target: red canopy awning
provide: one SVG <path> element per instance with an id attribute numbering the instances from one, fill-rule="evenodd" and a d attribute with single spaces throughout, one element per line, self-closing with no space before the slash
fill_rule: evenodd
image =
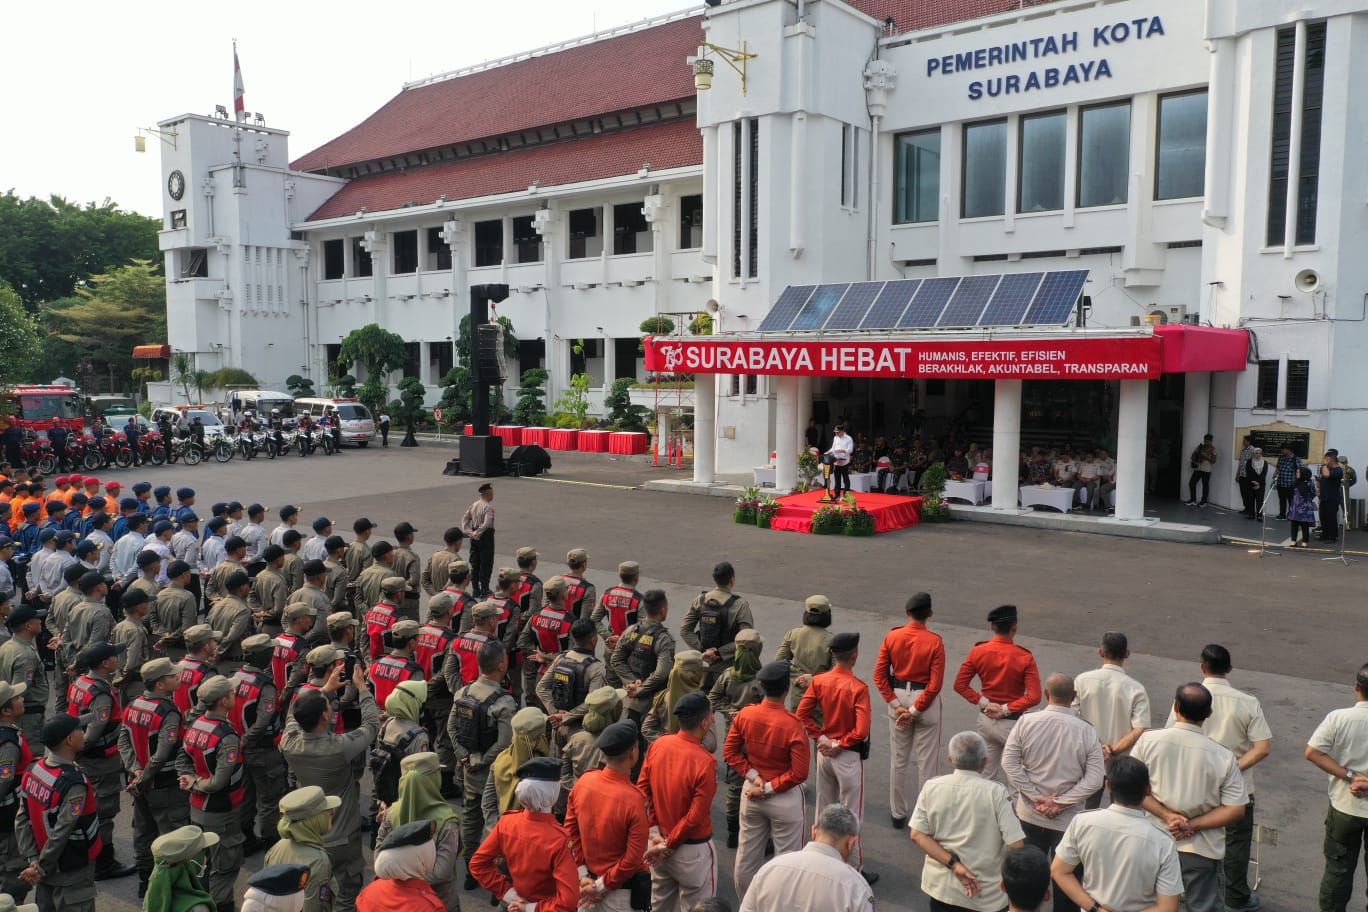
<path id="1" fill-rule="evenodd" d="M 1178 373 L 1220 371 L 1241 371 L 1246 367 L 1249 345 L 1249 334 L 1246 330 L 1217 328 L 1187 324 L 1162 324 L 1154 326 L 1154 334 L 1163 341 L 1162 366 L 1163 373 Z"/>
<path id="2" fill-rule="evenodd" d="M 166 344 L 160 345 L 139 345 L 134 347 L 132 357 L 135 359 L 169 359 L 171 355 L 171 350 L 170 346 Z"/>

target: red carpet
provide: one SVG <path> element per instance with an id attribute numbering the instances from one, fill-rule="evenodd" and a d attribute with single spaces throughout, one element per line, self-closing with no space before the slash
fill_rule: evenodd
<path id="1" fill-rule="evenodd" d="M 918 525 L 920 521 L 922 498 L 874 493 L 855 493 L 856 505 L 874 515 L 877 534 Z M 812 515 L 823 505 L 817 502 L 825 495 L 821 490 L 777 498 L 781 508 L 772 519 L 771 529 L 807 533 L 812 532 Z"/>

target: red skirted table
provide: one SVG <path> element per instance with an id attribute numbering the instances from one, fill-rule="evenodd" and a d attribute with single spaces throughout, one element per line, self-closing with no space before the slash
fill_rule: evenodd
<path id="1" fill-rule="evenodd" d="M 577 451 L 579 430 L 571 429 L 551 429 L 548 434 L 547 449 L 559 451 Z"/>
<path id="2" fill-rule="evenodd" d="M 468 423 L 464 425 L 463 434 L 465 436 L 474 436 L 474 424 Z"/>
<path id="3" fill-rule="evenodd" d="M 641 432 L 612 432 L 609 436 L 609 445 L 608 452 L 616 454 L 629 455 L 646 454 L 648 447 L 648 434 Z"/>
<path id="4" fill-rule="evenodd" d="M 553 430 L 545 427 L 523 427 L 521 435 L 521 439 L 522 445 L 533 445 L 540 446 L 544 448 L 548 447 L 548 434 Z"/>
<path id="5" fill-rule="evenodd" d="M 502 445 L 506 447 L 515 447 L 523 444 L 522 435 L 523 426 L 496 426 L 491 428 L 491 433 L 502 438 Z"/>
<path id="6" fill-rule="evenodd" d="M 604 430 L 583 430 L 579 432 L 578 443 L 580 452 L 605 453 L 609 452 L 610 439 L 612 432 Z"/>

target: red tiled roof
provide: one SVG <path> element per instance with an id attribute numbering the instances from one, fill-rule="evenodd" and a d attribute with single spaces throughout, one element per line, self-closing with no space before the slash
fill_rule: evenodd
<path id="1" fill-rule="evenodd" d="M 702 164 L 703 156 L 701 135 L 691 117 L 680 120 L 461 160 L 358 178 L 347 184 L 310 216 L 310 222 L 354 214 L 364 207 L 369 213 L 397 209 L 410 202 L 428 206 L 444 194 L 451 201 L 525 190 L 535 182 L 545 187 L 633 174 L 648 162 L 654 171 Z"/>
<path id="2" fill-rule="evenodd" d="M 1052 0 L 1010 0 L 847 0 L 846 0 L 847 4 L 880 21 L 892 16 L 895 22 L 895 33 L 926 29 L 1043 4 Z"/>
<path id="3" fill-rule="evenodd" d="M 693 97 L 693 76 L 685 61 L 702 40 L 701 17 L 691 17 L 463 76 L 405 89 L 360 124 L 295 161 L 291 167 L 306 172 L 506 134 L 521 130 Z"/>

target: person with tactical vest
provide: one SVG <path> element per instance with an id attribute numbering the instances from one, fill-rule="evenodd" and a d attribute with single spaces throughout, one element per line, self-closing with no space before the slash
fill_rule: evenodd
<path id="1" fill-rule="evenodd" d="M 327 620 L 331 647 L 337 652 L 337 659 L 343 662 L 345 667 L 343 677 L 345 684 L 337 705 L 337 729 L 338 733 L 355 730 L 361 723 L 361 713 L 358 694 L 350 682 L 350 669 L 354 666 L 360 666 L 364 672 L 369 666 L 364 650 L 360 648 L 360 622 L 347 611 L 330 613 Z M 321 674 L 319 683 L 328 676 L 325 669 Z"/>
<path id="2" fill-rule="evenodd" d="M 569 585 L 563 577 L 555 576 L 547 580 L 543 588 L 546 603 L 530 613 L 521 615 L 523 624 L 517 644 L 519 653 L 523 656 L 522 689 L 527 705 L 535 705 L 537 701 L 535 693 L 541 676 L 554 657 L 566 651 L 570 643 L 570 629 L 575 618 L 568 610 L 566 595 Z"/>
<path id="3" fill-rule="evenodd" d="M 568 794 L 565 827 L 573 854 L 580 867 L 581 902 L 587 901 L 600 912 L 628 912 L 648 906 L 651 877 L 644 858 L 650 827 L 644 799 L 630 779 L 640 757 L 638 729 L 632 720 L 623 720 L 608 726 L 595 742 L 604 759 L 604 768 L 585 772 Z"/>
<path id="4" fill-rule="evenodd" d="M 399 619 L 399 608 L 405 583 L 402 577 L 385 576 L 380 584 L 381 596 L 364 614 L 368 649 L 367 656 L 370 662 L 376 662 L 386 653 L 386 635 Z M 366 572 L 376 568 L 372 566 Z"/>
<path id="5" fill-rule="evenodd" d="M 230 677 L 241 667 L 243 660 L 242 642 L 253 633 L 253 613 L 246 600 L 250 591 L 251 581 L 245 570 L 236 570 L 224 580 L 224 594 L 214 602 L 205 620 L 211 627 L 222 632 L 218 645 L 219 653 L 217 667 L 219 674 Z"/>
<path id="6" fill-rule="evenodd" d="M 14 684 L 0 681 L 0 871 L 4 872 L 0 884 L 0 891 L 22 900 L 28 891 L 28 887 L 18 876 L 25 866 L 24 857 L 19 853 L 15 829 L 15 821 L 20 799 L 19 782 L 35 760 L 32 744 L 17 723 L 24 714 L 24 699 L 28 689 L 24 683 Z"/>
<path id="7" fill-rule="evenodd" d="M 734 719 L 743 708 L 760 702 L 764 695 L 757 677 L 763 663 L 761 656 L 763 641 L 758 631 L 748 629 L 740 632 L 736 638 L 737 652 L 732 667 L 718 677 L 708 694 L 709 701 L 715 712 L 720 714 L 724 722 L 723 738 L 728 735 Z M 725 773 L 727 788 L 725 803 L 725 815 L 728 827 L 728 848 L 737 848 L 739 840 L 739 818 L 744 777 L 728 767 Z"/>
<path id="8" fill-rule="evenodd" d="M 517 770 L 530 759 L 551 756 L 551 749 L 546 734 L 546 714 L 538 707 L 525 707 L 514 714 L 511 721 L 512 741 L 492 762 L 481 801 L 481 811 L 484 821 L 483 836 L 487 837 L 503 813 L 520 809 L 515 793 L 518 781 Z"/>
<path id="9" fill-rule="evenodd" d="M 427 684 L 420 680 L 401 682 L 388 696 L 384 705 L 384 720 L 369 758 L 373 781 L 373 794 L 370 832 L 374 841 L 378 832 L 378 821 L 384 814 L 384 808 L 397 801 L 402 759 L 412 754 L 428 752 L 430 748 L 428 733 L 421 723 L 420 717 L 427 694 Z"/>
<path id="10" fill-rule="evenodd" d="M 122 708 L 119 697 L 110 682 L 124 648 L 106 643 L 98 643 L 87 648 L 77 657 L 77 668 L 89 669 L 74 681 L 70 689 L 67 712 L 85 728 L 84 747 L 78 757 L 82 770 L 89 776 L 96 795 L 100 830 L 104 847 L 97 861 L 96 880 L 122 878 L 137 870 L 133 865 L 119 863 L 114 856 L 113 839 L 114 822 L 120 810 L 120 797 L 124 787 L 122 763 L 118 751 L 119 730 L 121 726 Z"/>
<path id="11" fill-rule="evenodd" d="M 311 645 L 321 645 L 329 641 L 326 619 L 335 609 L 329 596 L 323 588 L 328 578 L 328 570 L 323 561 L 312 560 L 303 563 L 301 569 L 302 585 L 289 596 L 282 618 L 284 628 Z M 303 605 L 309 607 L 307 626 L 297 622 L 300 615 L 296 615 L 296 623 L 291 623 L 288 608 L 293 605 Z"/>
<path id="12" fill-rule="evenodd" d="M 175 702 L 183 717 L 189 717 L 198 700 L 198 691 L 203 681 L 215 674 L 214 664 L 218 657 L 218 642 L 223 633 L 205 624 L 198 624 L 187 629 L 183 635 L 188 652 L 178 665 L 179 687 L 175 692 Z"/>
<path id="13" fill-rule="evenodd" d="M 603 686 L 590 692 L 585 700 L 587 711 L 578 730 L 567 739 L 561 749 L 563 789 L 567 795 L 581 776 L 588 770 L 602 768 L 605 758 L 597 746 L 598 736 L 610 725 L 622 719 L 623 707 L 623 691 L 609 686 Z"/>
<path id="14" fill-rule="evenodd" d="M 151 845 L 154 867 L 144 908 L 148 912 L 214 912 L 215 904 L 202 879 L 207 851 L 220 841 L 216 833 L 206 832 L 193 825 L 185 825 L 159 837 Z"/>
<path id="15" fill-rule="evenodd" d="M 455 641 L 447 657 L 442 673 L 453 696 L 457 690 L 475 681 L 480 673 L 478 658 L 479 651 L 488 643 L 498 641 L 496 636 L 497 626 L 504 610 L 493 602 L 483 601 L 474 605 L 469 611 L 473 625 Z"/>
<path id="16" fill-rule="evenodd" d="M 133 798 L 133 826 L 134 858 L 139 877 L 139 898 L 145 895 L 154 864 L 152 847 L 155 839 L 189 823 L 189 806 L 185 794 L 179 790 L 174 762 L 181 743 L 182 716 L 173 698 L 179 682 L 175 665 L 164 657 L 146 662 L 140 669 L 145 690 L 124 708 L 118 744 L 121 759 L 129 781 L 126 789 Z"/>
<path id="17" fill-rule="evenodd" d="M 150 606 L 146 590 L 131 590 L 124 594 L 120 604 L 125 617 L 115 625 L 111 635 L 111 641 L 122 648 L 112 680 L 112 685 L 119 696 L 121 705 L 125 706 L 144 691 L 140 674 L 141 666 L 152 657 L 145 619 Z"/>
<path id="18" fill-rule="evenodd" d="M 628 626 L 637 623 L 642 599 L 641 593 L 636 589 L 640 576 L 640 565 L 634 561 L 620 562 L 618 569 L 620 584 L 607 589 L 591 613 L 590 620 L 595 623 L 604 642 L 606 655 L 611 656 L 622 634 Z M 615 672 L 608 668 L 608 682 L 614 686 L 621 684 Z"/>
<path id="19" fill-rule="evenodd" d="M 273 640 L 264 634 L 256 634 L 243 641 L 245 662 L 233 677 L 234 697 L 229 719 L 242 742 L 246 775 L 246 799 L 243 806 L 242 829 L 245 837 L 244 854 L 252 854 L 261 847 L 267 847 L 275 841 L 279 799 L 285 784 L 284 763 L 275 744 L 283 727 L 279 697 L 270 668 L 274 653 Z"/>
<path id="20" fill-rule="evenodd" d="M 478 600 L 468 592 L 471 574 L 471 567 L 467 562 L 458 558 L 451 561 L 447 566 L 447 583 L 442 591 L 451 595 L 454 601 L 450 617 L 450 626 L 460 634 L 471 628 L 472 620 L 469 610 Z"/>
<path id="21" fill-rule="evenodd" d="M 449 565 L 460 558 L 461 545 L 465 537 L 460 527 L 452 526 L 444 532 L 444 548 L 432 554 L 420 574 L 420 584 L 429 597 L 446 588 L 449 581 Z"/>
<path id="22" fill-rule="evenodd" d="M 335 811 L 341 806 L 341 797 L 326 795 L 319 786 L 305 786 L 291 791 L 279 800 L 280 819 L 277 828 L 280 839 L 264 854 L 264 865 L 298 864 L 307 866 L 310 873 L 301 912 L 332 912 L 337 886 L 324 842 L 333 825 Z"/>
<path id="23" fill-rule="evenodd" d="M 288 587 L 282 572 L 285 559 L 285 550 L 282 546 L 268 545 L 261 555 L 263 565 L 252 581 L 248 603 L 254 615 L 260 614 L 262 619 L 259 626 L 264 633 L 271 636 L 279 634 L 283 627 L 283 612 L 289 597 Z"/>
<path id="24" fill-rule="evenodd" d="M 334 664 L 320 692 L 304 691 L 294 701 L 281 743 L 281 751 L 298 785 L 317 785 L 327 794 L 338 796 L 343 800 L 335 815 L 334 824 L 325 841 L 338 889 L 334 908 L 340 912 L 353 912 L 362 883 L 364 868 L 361 838 L 360 773 L 356 768 L 364 759 L 379 730 L 380 712 L 368 689 L 359 663 L 354 667 L 350 685 L 358 695 L 361 715 L 359 728 L 343 733 L 334 732 L 333 711 L 329 703 L 330 696 L 343 688 L 343 664 Z"/>
<path id="25" fill-rule="evenodd" d="M 522 706 L 523 700 L 521 670 L 524 657 L 517 644 L 526 620 L 520 612 L 516 596 L 521 584 L 521 575 L 517 569 L 504 567 L 498 569 L 495 578 L 495 592 L 486 599 L 500 608 L 501 614 L 495 629 L 495 635 L 504 645 L 508 653 L 510 673 L 509 685 L 516 701 Z"/>
<path id="26" fill-rule="evenodd" d="M 550 714 L 548 718 L 558 745 L 563 743 L 578 727 L 587 710 L 585 701 L 589 693 L 606 684 L 606 665 L 595 656 L 599 631 L 588 619 L 578 619 L 570 627 L 570 648 L 553 657 L 536 687 L 537 698 Z"/>
<path id="27" fill-rule="evenodd" d="M 167 569 L 168 585 L 159 592 L 149 614 L 154 650 L 163 654 L 174 663 L 185 657 L 184 631 L 198 622 L 198 601 L 188 587 L 192 578 L 192 569 L 187 562 L 178 559 L 171 561 Z"/>
<path id="28" fill-rule="evenodd" d="M 511 718 L 517 710 L 515 699 L 501 685 L 508 672 L 508 655 L 503 643 L 491 640 L 480 647 L 477 656 L 480 677 L 453 692 L 453 706 L 448 725 L 463 780 L 463 802 L 462 843 L 464 856 L 469 860 L 480 840 L 484 825 L 481 802 L 491 763 L 512 741 Z M 464 889 L 473 889 L 475 885 L 473 875 L 468 874 Z M 489 603 L 480 603 L 476 608 L 478 625 L 480 608 Z"/>
<path id="29" fill-rule="evenodd" d="M 709 689 L 716 679 L 733 661 L 735 650 L 734 639 L 739 630 L 754 626 L 752 613 L 747 601 L 732 591 L 735 583 L 735 573 L 732 563 L 724 561 L 715 566 L 713 571 L 714 589 L 700 593 L 686 613 L 680 628 L 681 636 L 690 647 L 703 653 L 709 671 L 703 688 Z"/>
<path id="30" fill-rule="evenodd" d="M 390 649 L 370 666 L 368 673 L 377 704 L 382 706 L 397 686 L 406 681 L 425 681 L 425 669 L 415 659 L 420 627 L 416 621 L 405 619 L 397 621 L 383 636 Z"/>
<path id="31" fill-rule="evenodd" d="M 141 591 L 146 595 L 149 601 L 154 600 L 162 587 L 158 579 L 161 573 L 162 559 L 157 552 L 149 550 L 140 550 L 136 556 L 135 562 L 139 575 L 128 585 L 123 594 L 123 598 L 134 591 Z"/>
<path id="32" fill-rule="evenodd" d="M 419 630 L 414 658 L 420 667 L 428 686 L 424 717 L 430 741 L 442 762 L 441 784 L 442 794 L 453 798 L 457 797 L 454 785 L 455 756 L 446 724 L 452 704 L 451 692 L 443 673 L 451 648 L 459 636 L 450 624 L 450 617 L 455 600 L 453 593 L 443 590 L 431 596 L 428 602 L 428 620 Z"/>
<path id="33" fill-rule="evenodd" d="M 273 651 L 270 664 L 271 677 L 278 695 L 283 693 L 293 670 L 308 646 L 306 635 L 315 625 L 316 608 L 303 602 L 293 602 L 285 607 L 282 617 L 285 625 L 281 633 L 271 641 Z"/>
<path id="34" fill-rule="evenodd" d="M 539 610 L 546 600 L 542 582 L 535 572 L 538 565 L 538 553 L 533 547 L 522 547 L 516 551 L 515 556 L 519 574 L 519 584 L 513 594 L 519 609 L 519 616 L 525 619 L 529 618 Z"/>
<path id="35" fill-rule="evenodd" d="M 304 584 L 305 576 L 303 569 L 305 561 L 301 556 L 303 537 L 298 531 L 292 529 L 283 534 L 280 546 L 285 550 L 284 559 L 281 569 L 281 574 L 286 583 L 287 597 L 287 602 L 291 600 Z"/>
<path id="36" fill-rule="evenodd" d="M 421 584 L 421 571 L 420 562 L 412 550 L 413 544 L 417 531 L 411 524 L 405 521 L 396 525 L 393 532 L 396 540 L 391 567 L 392 574 L 405 579 L 405 587 L 399 607 L 399 616 L 417 622 L 419 617 L 419 596 Z"/>
<path id="37" fill-rule="evenodd" d="M 559 795 L 559 763 L 551 758 L 539 757 L 526 763 L 516 771 L 519 780 L 515 794 L 523 809 L 505 814 L 470 860 L 469 867 L 479 885 L 514 908 L 525 908 L 535 903 L 538 909 L 570 910 L 578 908 L 580 891 L 577 867 L 565 831 L 550 812 Z M 494 863 L 500 856 L 506 861 L 506 876 Z"/>
<path id="38" fill-rule="evenodd" d="M 360 578 L 363 572 L 374 564 L 376 559 L 370 539 L 377 524 L 364 516 L 355 520 L 353 524 L 354 538 L 346 547 L 342 562 L 347 574 L 349 591 L 353 594 L 354 606 L 359 612 L 363 612 L 374 603 L 374 599 L 365 599 L 358 591 Z"/>
<path id="39" fill-rule="evenodd" d="M 568 552 L 566 558 L 567 572 L 562 575 L 568 584 L 566 600 L 567 608 L 575 618 L 589 618 L 597 603 L 596 587 L 583 576 L 587 570 L 589 557 L 587 551 L 579 547 Z"/>
<path id="40" fill-rule="evenodd" d="M 331 643 L 312 648 L 295 667 L 278 702 L 283 707 L 286 719 L 292 714 L 295 700 L 306 692 L 321 692 L 327 697 L 333 720 L 333 730 L 340 735 L 348 730 L 341 701 L 352 690 L 347 672 L 348 663 L 342 650 Z M 334 668 L 342 668 L 341 677 L 342 685 L 334 690 L 325 689 Z M 359 726 L 359 705 L 354 712 L 356 724 L 351 728 Z M 352 697 L 352 703 L 359 703 L 359 693 Z M 340 613 L 349 618 L 350 613 Z"/>
<path id="41" fill-rule="evenodd" d="M 358 614 L 364 614 L 366 606 L 355 608 L 352 603 L 352 594 L 344 560 L 347 544 L 341 536 L 329 536 L 319 545 L 323 555 L 317 558 L 311 558 L 305 553 L 305 560 L 318 559 L 323 561 L 327 570 L 327 577 L 322 587 L 332 603 L 332 611 L 349 611 L 356 610 Z"/>
<path id="42" fill-rule="evenodd" d="M 612 655 L 610 665 L 624 684 L 627 701 L 626 710 L 628 717 L 639 723 L 642 717 L 652 704 L 656 695 L 665 688 L 674 662 L 675 642 L 664 623 L 668 614 L 668 601 L 663 590 L 655 589 L 644 593 L 642 603 L 644 618 L 624 630 Z"/>
<path id="43" fill-rule="evenodd" d="M 400 764 L 400 776 L 397 801 L 388 808 L 379 829 L 378 840 L 383 844 L 394 830 L 420 820 L 431 820 L 436 861 L 426 879 L 443 905 L 445 912 L 460 912 L 460 881 L 458 873 L 460 858 L 460 822 L 457 813 L 440 793 L 434 778 L 440 769 L 440 761 L 436 753 L 426 752 L 405 756 Z"/>
<path id="44" fill-rule="evenodd" d="M 95 912 L 95 863 L 103 849 L 94 787 L 74 759 L 84 748 L 84 731 L 75 717 L 58 714 L 47 721 L 42 730 L 43 758 L 35 762 L 23 776 L 15 829 L 19 853 L 26 866 L 19 875 L 23 882 L 36 888 L 36 900 L 40 909 L 67 912 Z"/>
<path id="45" fill-rule="evenodd" d="M 642 715 L 640 727 L 643 740 L 648 747 L 663 735 L 678 732 L 680 721 L 670 709 L 684 696 L 690 693 L 702 693 L 706 700 L 708 693 L 702 686 L 706 678 L 706 667 L 701 654 L 695 650 L 683 650 L 675 653 L 673 666 L 665 689 L 657 694 L 649 710 Z M 705 749 L 716 751 L 717 738 L 710 734 L 711 740 L 705 743 Z"/>
<path id="46" fill-rule="evenodd" d="M 42 632 L 42 622 L 35 609 L 29 606 L 20 606 L 12 611 L 6 621 L 12 635 L 0 648 L 0 680 L 16 688 L 23 686 L 24 708 L 22 716 L 16 720 L 31 747 L 39 744 L 50 689 L 48 675 L 35 642 Z"/>
<path id="47" fill-rule="evenodd" d="M 831 603 L 827 597 L 819 594 L 810 596 L 805 600 L 801 626 L 790 630 L 785 636 L 774 656 L 774 660 L 789 663 L 792 680 L 788 695 L 788 710 L 795 711 L 813 676 L 831 670 L 834 664 L 830 650 L 830 644 L 833 636 L 829 629 L 832 620 Z"/>
<path id="48" fill-rule="evenodd" d="M 404 588 L 402 577 L 396 577 L 392 569 L 394 549 L 390 542 L 382 540 L 371 546 L 372 563 L 365 567 L 355 581 L 353 592 L 353 599 L 357 615 L 361 615 L 382 600 L 385 582 L 393 577 L 401 580 L 401 584 L 395 593 L 391 593 L 397 615 Z"/>
<path id="49" fill-rule="evenodd" d="M 239 573 L 247 577 L 250 583 L 250 577 L 246 569 L 246 542 L 239 536 L 234 535 L 224 540 L 224 559 L 213 567 L 206 582 L 204 595 L 206 602 L 213 606 L 226 595 L 236 592 L 237 587 L 230 584 L 230 580 L 236 579 Z"/>
<path id="50" fill-rule="evenodd" d="M 215 900 L 219 912 L 232 912 L 236 878 L 242 865 L 244 836 L 241 824 L 241 809 L 245 799 L 245 772 L 240 738 L 229 719 L 234 703 L 234 684 L 227 678 L 215 674 L 200 685 L 197 706 L 200 714 L 184 733 L 183 749 L 175 761 L 180 788 L 190 794 L 190 823 L 220 835 L 219 844 L 209 848 L 205 885 Z"/>

